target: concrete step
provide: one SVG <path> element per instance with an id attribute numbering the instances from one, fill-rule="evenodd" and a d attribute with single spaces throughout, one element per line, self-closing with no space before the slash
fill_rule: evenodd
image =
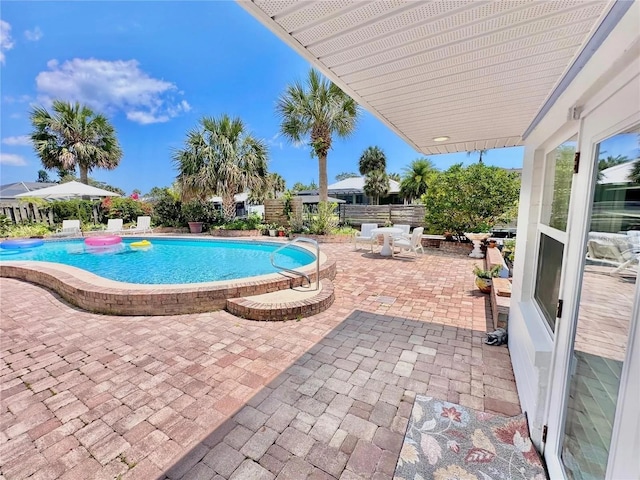
<path id="1" fill-rule="evenodd" d="M 334 286 L 330 279 L 325 278 L 320 281 L 320 288 L 316 291 L 314 282 L 311 287 L 305 286 L 296 287 L 286 290 L 281 290 L 259 295 L 227 299 L 226 310 L 237 316 L 248 319 L 262 321 L 280 321 L 296 319 L 312 316 L 325 310 L 330 307 L 334 300 Z"/>

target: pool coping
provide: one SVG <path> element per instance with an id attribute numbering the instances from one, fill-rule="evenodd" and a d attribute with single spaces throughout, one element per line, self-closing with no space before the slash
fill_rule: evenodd
<path id="1" fill-rule="evenodd" d="M 92 312 L 116 315 L 168 315 L 205 312 L 224 309 L 228 299 L 251 296 L 301 286 L 305 281 L 302 276 L 296 276 L 283 272 L 237 279 L 187 284 L 164 284 L 146 285 L 121 282 L 104 278 L 76 267 L 50 262 L 18 260 L 14 261 L 9 260 L 0 262 L 0 277 L 14 278 L 36 284 L 52 290 L 73 305 Z M 145 238 L 184 239 L 200 241 L 215 241 L 285 244 L 285 242 L 252 238 L 221 238 L 209 236 L 145 235 L 126 238 Z M 320 278 L 334 279 L 336 271 L 336 261 L 324 252 L 320 250 Z M 312 281 L 316 281 L 316 272 L 315 261 L 310 264 L 295 270 L 308 274 Z M 315 250 L 307 245 L 296 244 L 295 247 L 307 250 L 315 254 Z"/>

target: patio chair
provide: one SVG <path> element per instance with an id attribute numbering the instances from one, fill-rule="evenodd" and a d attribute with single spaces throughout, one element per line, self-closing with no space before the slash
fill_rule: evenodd
<path id="1" fill-rule="evenodd" d="M 402 230 L 402 233 L 398 235 L 395 235 L 396 238 L 400 238 L 411 235 L 410 234 L 410 225 L 406 224 L 394 224 L 392 227 L 397 228 Z"/>
<path id="2" fill-rule="evenodd" d="M 121 233 L 123 229 L 123 220 L 121 219 L 109 219 L 106 227 L 105 230 L 106 233 Z"/>
<path id="3" fill-rule="evenodd" d="M 598 232 L 590 232 L 587 244 L 587 260 L 597 263 L 615 267 L 611 274 L 617 274 L 628 268 L 633 268 L 638 264 L 640 257 L 640 250 L 635 243 L 635 234 L 626 235 L 622 234 Z"/>
<path id="4" fill-rule="evenodd" d="M 392 256 L 396 257 L 395 256 L 395 250 L 397 247 L 400 251 L 399 253 L 406 251 L 408 252 L 413 251 L 417 258 L 419 249 L 421 253 L 425 253 L 422 246 L 422 236 L 424 229 L 423 227 L 419 227 L 414 229 L 411 235 L 406 235 L 402 237 L 392 238 Z"/>
<path id="5" fill-rule="evenodd" d="M 130 227 L 127 233 L 152 233 L 151 222 L 151 217 L 147 216 L 139 216 L 137 218 L 136 225 Z"/>
<path id="6" fill-rule="evenodd" d="M 373 253 L 373 245 L 376 240 L 377 242 L 377 236 L 374 236 L 371 234 L 372 230 L 378 228 L 378 224 L 372 223 L 362 223 L 360 232 L 355 232 L 353 239 L 354 245 L 354 249 L 356 251 L 358 242 L 363 243 L 367 243 L 370 247 Z"/>
<path id="7" fill-rule="evenodd" d="M 80 227 L 80 220 L 63 220 L 62 227 L 55 232 L 52 236 L 57 237 L 74 236 L 83 235 Z"/>

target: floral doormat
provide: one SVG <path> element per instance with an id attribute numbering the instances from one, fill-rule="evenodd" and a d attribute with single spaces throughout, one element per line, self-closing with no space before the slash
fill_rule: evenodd
<path id="1" fill-rule="evenodd" d="M 394 475 L 394 480 L 543 480 L 547 478 L 539 456 L 531 441 L 525 416 L 503 417 L 423 396 L 417 396 Z"/>

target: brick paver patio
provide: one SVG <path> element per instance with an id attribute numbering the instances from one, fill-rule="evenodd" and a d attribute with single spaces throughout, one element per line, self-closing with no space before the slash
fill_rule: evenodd
<path id="1" fill-rule="evenodd" d="M 117 317 L 87 313 L 69 306 L 44 289 L 11 279 L 0 279 L 2 323 L 0 374 L 2 394 L 0 420 L 0 478 L 75 479 L 224 479 L 391 479 L 415 394 L 427 394 L 478 409 L 511 415 L 520 411 L 508 350 L 482 344 L 490 314 L 487 296 L 476 293 L 471 272 L 474 261 L 465 256 L 429 249 L 418 259 L 385 259 L 341 243 L 322 246 L 339 260 L 335 282 L 336 303 L 322 314 L 297 321 L 273 323 L 247 321 L 224 312 L 162 317 Z"/>

